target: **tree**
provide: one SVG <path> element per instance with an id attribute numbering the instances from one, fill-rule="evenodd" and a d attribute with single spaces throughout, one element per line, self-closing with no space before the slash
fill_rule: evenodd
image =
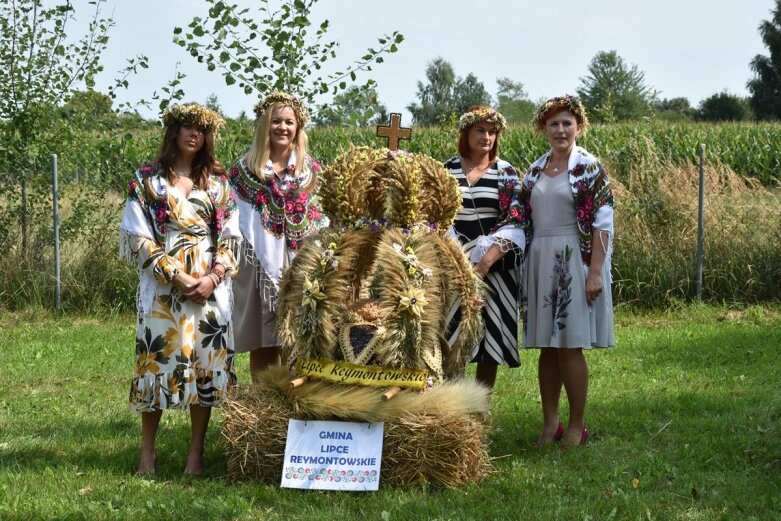
<path id="1" fill-rule="evenodd" d="M 93 90 L 73 92 L 60 110 L 61 117 L 73 125 L 85 130 L 103 130 L 115 128 L 119 125 L 119 118 L 112 108 L 113 102 L 110 96 Z"/>
<path id="2" fill-rule="evenodd" d="M 515 124 L 530 123 L 536 108 L 535 104 L 529 98 L 521 82 L 517 82 L 505 77 L 501 77 L 497 79 L 497 108 L 504 116 L 509 123 Z"/>
<path id="3" fill-rule="evenodd" d="M 419 104 L 412 103 L 406 107 L 412 113 L 414 122 L 418 124 L 429 125 L 438 125 L 449 118 L 462 113 L 471 105 L 482 103 L 491 104 L 491 98 L 482 83 L 470 72 L 464 79 L 457 77 L 451 64 L 442 58 L 435 58 L 427 67 L 426 71 L 427 85 L 419 80 L 417 86 Z"/>
<path id="4" fill-rule="evenodd" d="M 700 119 L 708 121 L 743 121 L 753 119 L 753 115 L 749 100 L 745 98 L 725 92 L 721 92 L 713 95 L 705 99 L 700 103 L 699 110 L 699 115 Z"/>
<path id="5" fill-rule="evenodd" d="M 455 86 L 454 93 L 456 114 L 460 114 L 464 112 L 471 106 L 477 104 L 491 104 L 492 100 L 490 95 L 485 88 L 483 83 L 472 73 L 468 73 L 466 77 L 457 81 Z"/>
<path id="6" fill-rule="evenodd" d="M 219 102 L 217 95 L 213 93 L 206 97 L 204 105 L 210 109 L 218 113 L 219 114 L 223 115 L 222 109 Z"/>
<path id="7" fill-rule="evenodd" d="M 771 13 L 771 19 L 762 21 L 759 27 L 759 32 L 765 45 L 768 49 L 770 56 L 756 55 L 749 65 L 755 76 L 746 84 L 750 93 L 750 103 L 756 116 L 761 119 L 781 119 L 781 0 L 776 0 L 776 7 Z"/>
<path id="8" fill-rule="evenodd" d="M 11 196 L 6 199 L 13 202 L 6 210 L 19 218 L 14 229 L 21 229 L 23 255 L 27 258 L 30 248 L 30 224 L 35 216 L 34 211 L 43 212 L 46 197 L 28 197 L 34 175 L 45 161 L 48 166 L 53 145 L 63 137 L 63 131 L 54 129 L 58 116 L 57 106 L 71 98 L 79 87 L 93 88 L 95 75 L 101 70 L 100 57 L 108 42 L 108 30 L 114 23 L 101 15 L 102 0 L 93 1 L 94 11 L 85 33 L 80 39 L 68 39 L 68 23 L 74 19 L 74 8 L 70 0 L 66 0 L 56 4 L 41 0 L 1 0 L 0 5 L 0 68 L 3 72 L 3 80 L 0 84 L 0 123 L 3 136 L 3 145 L 0 149 L 0 171 L 11 182 L 0 182 L 2 190 L 20 190 L 19 197 Z"/>
<path id="9" fill-rule="evenodd" d="M 329 20 L 324 20 L 312 32 L 311 8 L 319 0 L 281 0 L 278 8 L 272 7 L 270 0 L 261 0 L 255 14 L 223 0 L 205 0 L 210 6 L 208 20 L 194 17 L 186 31 L 179 27 L 174 28 L 174 41 L 210 70 L 220 70 L 227 85 L 237 84 L 246 94 L 255 93 L 262 94 L 274 90 L 281 90 L 297 94 L 313 105 L 316 96 L 330 92 L 334 94 L 347 89 L 348 81 L 355 81 L 359 71 L 371 71 L 374 64 L 382 63 L 386 54 L 395 53 L 404 36 L 396 31 L 378 38 L 379 49 L 369 48 L 360 59 L 345 67 L 330 73 L 324 72 L 324 66 L 336 58 L 338 42 L 324 40 L 329 27 Z"/>
<path id="10" fill-rule="evenodd" d="M 581 85 L 577 90 L 578 95 L 594 120 L 604 122 L 631 120 L 640 118 L 649 114 L 651 109 L 650 105 L 655 95 L 645 82 L 645 74 L 635 65 L 628 66 L 615 50 L 607 52 L 603 51 L 597 53 L 589 64 L 587 76 L 580 78 Z"/>
<path id="11" fill-rule="evenodd" d="M 685 121 L 693 119 L 697 116 L 697 110 L 691 107 L 689 100 L 684 97 L 677 97 L 675 98 L 655 100 L 652 103 L 652 107 L 655 113 L 656 117 L 666 121 Z"/>
<path id="12" fill-rule="evenodd" d="M 347 91 L 335 95 L 331 104 L 325 105 L 316 113 L 313 119 L 314 124 L 318 126 L 349 127 L 364 127 L 384 123 L 388 120 L 388 114 L 385 105 L 379 102 L 377 90 L 374 86 L 364 87 L 352 86 Z"/>

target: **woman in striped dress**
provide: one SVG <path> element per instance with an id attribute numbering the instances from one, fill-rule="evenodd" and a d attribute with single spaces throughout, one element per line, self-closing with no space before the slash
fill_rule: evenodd
<path id="1" fill-rule="evenodd" d="M 460 135 L 458 144 L 459 154 L 446 162 L 445 166 L 459 182 L 463 204 L 452 229 L 474 264 L 475 270 L 487 285 L 486 300 L 483 311 L 485 326 L 484 335 L 475 347 L 471 361 L 477 363 L 476 380 L 492 390 L 499 364 L 517 368 L 520 364 L 517 342 L 519 309 L 520 254 L 516 254 L 523 246 L 523 234 L 520 227 L 518 199 L 520 183 L 518 172 L 511 164 L 498 158 L 498 143 L 501 133 L 506 130 L 506 123 L 502 115 L 486 105 L 474 105 L 460 117 L 458 125 Z M 460 312 L 458 301 L 451 311 L 451 324 L 457 324 Z M 452 346 L 459 332 L 457 328 L 452 328 L 448 333 L 448 341 Z"/>

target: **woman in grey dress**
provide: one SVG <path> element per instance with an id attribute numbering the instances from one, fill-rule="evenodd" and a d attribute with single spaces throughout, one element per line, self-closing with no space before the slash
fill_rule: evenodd
<path id="1" fill-rule="evenodd" d="M 546 100 L 538 110 L 534 119 L 535 129 L 546 136 L 551 149 L 530 166 L 523 180 L 521 190 L 522 219 L 526 235 L 524 335 L 524 347 L 540 349 L 538 374 L 544 422 L 537 444 L 542 445 L 562 439 L 565 449 L 588 441 L 588 432 L 584 418 L 588 384 L 588 370 L 583 348 L 614 346 L 610 266 L 610 243 L 613 236 L 613 199 L 607 175 L 599 160 L 576 144 L 576 139 L 585 132 L 588 122 L 585 109 L 575 97 L 560 96 Z M 569 404 L 569 419 L 566 429 L 559 419 L 559 398 L 563 384 Z"/>

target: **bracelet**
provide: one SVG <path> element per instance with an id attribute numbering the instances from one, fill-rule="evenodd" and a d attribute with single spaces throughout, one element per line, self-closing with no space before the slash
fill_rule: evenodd
<path id="1" fill-rule="evenodd" d="M 213 268 L 209 274 L 210 275 L 214 275 L 216 276 L 218 280 L 218 284 L 222 282 L 224 279 L 224 273 L 223 273 L 215 268 Z"/>
<path id="2" fill-rule="evenodd" d="M 211 281 L 212 279 L 213 284 L 215 287 L 219 285 L 221 281 L 218 275 L 212 272 L 207 275 L 207 276 Z"/>

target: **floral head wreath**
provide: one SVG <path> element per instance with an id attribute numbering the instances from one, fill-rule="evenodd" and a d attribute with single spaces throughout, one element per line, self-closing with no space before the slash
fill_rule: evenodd
<path id="1" fill-rule="evenodd" d="M 224 125 L 224 121 L 222 117 L 214 111 L 202 105 L 196 103 L 178 104 L 172 105 L 165 109 L 162 118 L 163 123 L 165 127 L 169 127 L 175 123 L 190 126 L 203 128 L 214 134 L 215 138 L 218 136 L 220 130 Z"/>
<path id="2" fill-rule="evenodd" d="M 295 113 L 299 126 L 303 128 L 309 120 L 309 114 L 307 109 L 299 98 L 293 95 L 282 92 L 270 92 L 262 101 L 255 105 L 254 110 L 256 118 L 260 118 L 269 108 L 277 104 L 291 107 Z"/>
<path id="3" fill-rule="evenodd" d="M 482 108 L 476 110 L 464 113 L 458 120 L 458 129 L 463 130 L 467 129 L 479 122 L 486 122 L 495 125 L 498 132 L 504 132 L 507 128 L 507 122 L 501 113 L 489 108 Z"/>
<path id="4" fill-rule="evenodd" d="M 534 116 L 532 122 L 534 127 L 538 132 L 542 132 L 545 127 L 545 123 L 550 116 L 562 110 L 566 110 L 572 113 L 576 118 L 581 127 L 581 133 L 585 133 L 589 125 L 586 109 L 582 104 L 579 99 L 570 95 L 550 97 L 539 107 Z"/>

